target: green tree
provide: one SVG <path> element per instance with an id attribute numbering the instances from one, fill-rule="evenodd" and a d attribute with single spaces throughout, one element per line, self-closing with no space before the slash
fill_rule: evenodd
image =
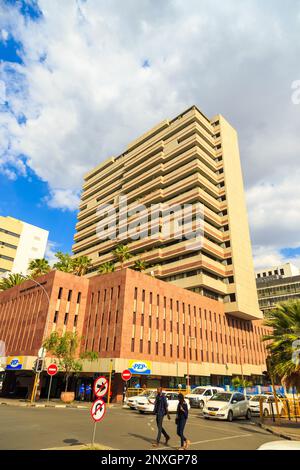
<path id="1" fill-rule="evenodd" d="M 12 287 L 22 284 L 26 279 L 26 277 L 25 277 L 20 274 L 16 273 L 17 274 L 9 274 L 8 277 L 0 279 L 0 290 L 4 290 L 3 291 L 11 288 Z"/>
<path id="2" fill-rule="evenodd" d="M 246 380 L 239 377 L 234 377 L 231 382 L 232 386 L 236 389 L 241 388 L 251 387 L 253 385 L 252 382 Z"/>
<path id="3" fill-rule="evenodd" d="M 145 271 L 148 267 L 147 263 L 143 260 L 142 260 L 139 259 L 134 262 L 133 269 L 140 272 Z"/>
<path id="4" fill-rule="evenodd" d="M 40 259 L 35 259 L 30 262 L 28 268 L 30 272 L 30 275 L 33 277 L 42 276 L 40 275 L 47 274 L 51 269 L 51 268 L 48 261 L 44 258 Z"/>
<path id="5" fill-rule="evenodd" d="M 121 269 L 123 269 L 125 261 L 129 260 L 132 256 L 127 245 L 121 245 L 123 244 L 119 245 L 113 251 L 114 256 L 120 264 L 121 265 Z"/>
<path id="6" fill-rule="evenodd" d="M 76 374 L 82 371 L 82 360 L 85 359 L 92 361 L 98 359 L 98 353 L 91 351 L 78 356 L 78 351 L 81 339 L 76 332 L 67 332 L 60 334 L 55 331 L 44 341 L 43 345 L 50 354 L 53 354 L 58 360 L 58 368 L 64 373 L 65 381 L 65 391 L 68 391 L 68 387 L 69 379 L 72 374 Z"/>
<path id="7" fill-rule="evenodd" d="M 58 251 L 55 255 L 55 257 L 59 260 L 54 264 L 53 268 L 63 272 L 72 273 L 73 271 L 73 260 L 69 254 Z"/>
<path id="8" fill-rule="evenodd" d="M 110 273 L 115 271 L 115 264 L 112 262 L 106 262 L 99 266 L 98 271 L 99 274 L 105 274 Z"/>
<path id="9" fill-rule="evenodd" d="M 266 347 L 270 355 L 268 363 L 268 367 L 269 371 L 273 377 L 278 377 L 286 387 L 295 387 L 300 391 L 300 359 L 296 352 L 295 343 L 300 337 L 300 301 L 296 300 L 280 303 L 273 309 L 266 313 L 264 324 L 271 329 L 270 333 L 263 336 L 263 340 L 268 343 Z"/>
<path id="10" fill-rule="evenodd" d="M 81 256 L 74 258 L 72 261 L 72 273 L 78 276 L 83 276 L 87 273 L 89 268 L 90 268 L 92 263 L 90 258 L 86 256 Z"/>

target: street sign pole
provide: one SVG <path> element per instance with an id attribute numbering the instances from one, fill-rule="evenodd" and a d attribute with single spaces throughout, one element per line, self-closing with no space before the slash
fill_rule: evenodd
<path id="1" fill-rule="evenodd" d="M 92 438 L 92 446 L 94 446 L 96 431 L 97 421 L 94 421 L 93 431 Z"/>
<path id="2" fill-rule="evenodd" d="M 52 376 L 53 378 L 52 374 L 50 377 L 50 381 L 49 385 L 48 394 L 47 400 L 49 403 L 50 399 L 50 395 L 52 384 Z"/>
<path id="3" fill-rule="evenodd" d="M 110 395 L 111 389 L 112 373 L 113 362 L 114 361 L 110 360 L 110 365 L 109 378 L 109 382 L 108 393 L 107 402 L 109 406 L 110 403 Z"/>

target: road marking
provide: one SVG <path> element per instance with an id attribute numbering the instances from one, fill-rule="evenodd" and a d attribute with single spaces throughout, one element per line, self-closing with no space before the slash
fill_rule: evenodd
<path id="1" fill-rule="evenodd" d="M 254 434 L 250 434 L 250 433 L 248 434 L 242 434 L 231 436 L 206 440 L 191 442 L 190 446 L 191 445 L 194 445 L 199 444 L 212 442 L 226 440 L 239 438 L 252 436 Z M 161 447 L 158 449 L 167 449 L 170 447 Z"/>

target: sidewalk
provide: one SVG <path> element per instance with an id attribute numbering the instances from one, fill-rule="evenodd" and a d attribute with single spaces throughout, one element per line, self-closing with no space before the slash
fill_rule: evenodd
<path id="1" fill-rule="evenodd" d="M 5 406 L 5 405 L 9 406 L 30 407 L 38 407 L 43 408 L 41 407 L 60 408 L 73 408 L 90 409 L 92 402 L 74 402 L 71 404 L 67 404 L 58 399 L 52 399 L 48 402 L 47 400 L 43 399 L 39 400 L 32 404 L 29 400 L 23 399 L 17 399 L 1 398 L 0 396 L 0 406 Z"/>
<path id="2" fill-rule="evenodd" d="M 298 422 L 294 421 L 290 421 L 286 419 L 282 418 L 274 423 L 271 419 L 265 419 L 263 423 L 256 422 L 257 425 L 273 434 L 286 439 L 293 440 L 300 440 L 300 418 L 298 418 Z"/>

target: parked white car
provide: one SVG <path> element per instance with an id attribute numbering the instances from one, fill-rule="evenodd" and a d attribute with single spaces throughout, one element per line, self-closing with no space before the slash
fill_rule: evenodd
<path id="1" fill-rule="evenodd" d="M 234 418 L 243 417 L 247 419 L 251 419 L 251 413 L 249 405 L 249 402 L 242 393 L 236 392 L 224 392 L 224 391 L 216 394 L 206 403 L 203 409 L 203 415 L 205 419 L 216 418 L 222 420 L 228 420 L 230 423 Z"/>
<path id="2" fill-rule="evenodd" d="M 148 398 L 146 397 L 142 397 L 137 400 L 137 402 L 136 409 L 141 413 L 153 413 L 154 411 L 154 407 L 156 395 L 156 392 L 152 393 Z M 166 396 L 168 404 L 168 409 L 169 413 L 176 413 L 177 411 L 178 401 L 178 397 L 179 393 L 175 392 L 164 392 L 163 390 L 163 394 Z M 189 410 L 190 406 L 188 400 L 184 400 L 187 404 Z"/>
<path id="3" fill-rule="evenodd" d="M 256 450 L 300 450 L 300 441 L 284 440 L 285 439 L 282 440 L 272 441 L 263 444 Z"/>
<path id="4" fill-rule="evenodd" d="M 125 404 L 131 408 L 132 409 L 136 409 L 137 401 L 142 397 L 148 398 L 150 395 L 154 393 L 154 389 L 146 389 L 148 390 L 144 390 L 138 395 L 129 397 L 125 400 Z"/>
<path id="5" fill-rule="evenodd" d="M 220 387 L 208 386 L 201 386 L 194 388 L 189 394 L 185 395 L 185 398 L 189 400 L 190 406 L 193 408 L 198 408 L 203 409 L 204 406 L 207 401 L 215 394 L 219 392 L 223 392 L 225 390 L 224 389 Z"/>
<path id="6" fill-rule="evenodd" d="M 258 395 L 252 396 L 249 402 L 251 413 L 251 414 L 255 415 L 259 415 L 260 413 L 260 400 L 263 400 L 262 407 L 262 411 L 264 416 L 266 417 L 270 416 L 275 415 L 277 414 L 277 410 L 275 402 L 275 398 L 274 395 L 265 394 L 262 394 Z M 283 411 L 284 404 L 280 397 L 276 397 L 278 398 L 278 406 L 279 412 L 281 415 L 282 409 Z"/>

